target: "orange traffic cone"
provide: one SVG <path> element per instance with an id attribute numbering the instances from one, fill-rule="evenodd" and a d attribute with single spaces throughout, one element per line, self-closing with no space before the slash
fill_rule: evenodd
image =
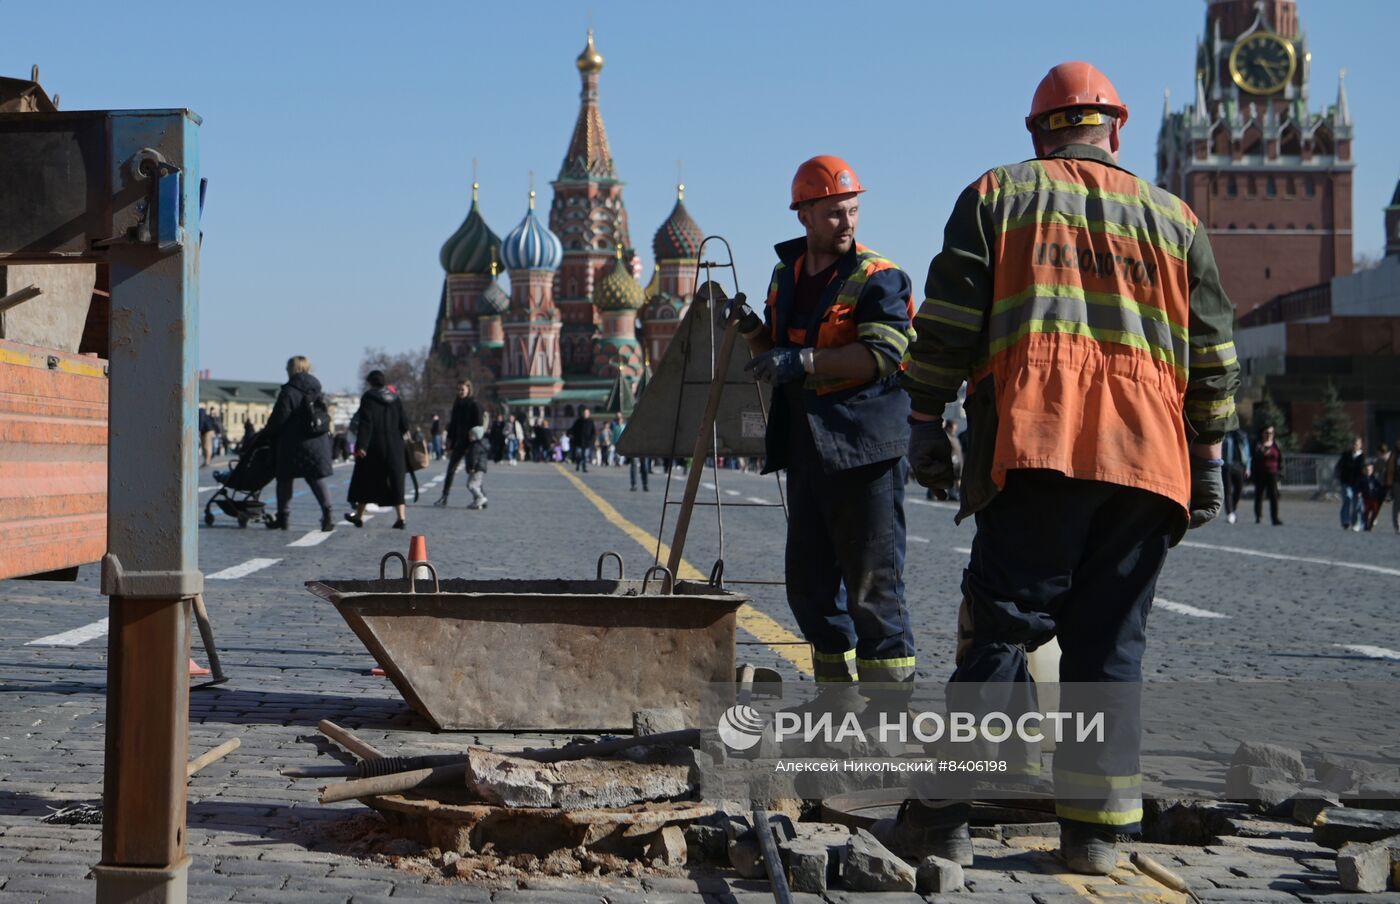
<path id="1" fill-rule="evenodd" d="M 425 535 L 414 535 L 411 537 L 408 558 L 411 576 L 415 580 L 430 577 L 427 569 L 420 569 L 415 566 L 428 561 L 426 541 Z"/>
<path id="2" fill-rule="evenodd" d="M 201 666 L 191 657 L 188 663 L 188 672 L 190 677 L 199 677 L 211 675 L 211 670 Z"/>

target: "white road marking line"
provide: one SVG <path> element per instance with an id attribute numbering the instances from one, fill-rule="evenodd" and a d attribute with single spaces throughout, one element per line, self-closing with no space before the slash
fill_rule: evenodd
<path id="1" fill-rule="evenodd" d="M 725 495 L 733 497 L 739 496 L 742 494 L 738 491 L 734 490 L 723 490 Z"/>
<path id="2" fill-rule="evenodd" d="M 1153 605 L 1174 613 L 1200 618 L 1215 619 L 1228 619 L 1232 616 L 1180 603 L 1158 597 L 1153 600 Z"/>
<path id="3" fill-rule="evenodd" d="M 918 543 L 931 543 L 930 539 L 924 537 L 912 535 L 907 535 L 907 540 Z"/>
<path id="4" fill-rule="evenodd" d="M 1393 660 L 1400 660 L 1400 652 L 1377 646 L 1360 644 L 1333 644 L 1332 646 L 1348 650 L 1370 658 Z"/>
<path id="5" fill-rule="evenodd" d="M 27 646 L 76 646 L 83 643 L 104 636 L 108 633 L 108 618 L 104 617 L 99 621 L 65 632 L 40 638 L 26 643 Z"/>
<path id="6" fill-rule="evenodd" d="M 1400 569 L 1314 557 L 1300 556 L 1265 552 L 1257 550 L 1196 542 L 1184 541 L 1180 546 L 1233 553 L 1264 558 L 1340 567 L 1393 576 L 1400 576 Z"/>
<path id="7" fill-rule="evenodd" d="M 323 542 L 332 535 L 333 531 L 322 531 L 319 530 L 310 532 L 286 545 L 290 547 L 312 547 L 318 545 Z"/>
<path id="8" fill-rule="evenodd" d="M 198 492 L 202 493 L 218 489 L 217 485 L 213 486 L 202 486 L 198 487 Z"/>
<path id="9" fill-rule="evenodd" d="M 746 497 L 746 501 L 758 504 L 773 504 L 771 501 L 763 498 L 752 496 Z"/>
<path id="10" fill-rule="evenodd" d="M 278 563 L 282 559 L 255 558 L 242 563 L 205 576 L 205 580 L 230 580 L 240 578 Z"/>
<path id="11" fill-rule="evenodd" d="M 963 554 L 970 555 L 972 551 L 971 548 L 957 547 L 952 547 L 953 551 L 957 553 Z"/>

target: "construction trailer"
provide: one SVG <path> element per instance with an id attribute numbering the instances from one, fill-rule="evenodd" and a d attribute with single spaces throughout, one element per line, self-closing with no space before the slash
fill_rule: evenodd
<path id="1" fill-rule="evenodd" d="M 0 577 L 68 570 L 101 557 L 103 593 L 110 597 L 102 851 L 95 873 L 98 902 L 185 902 L 187 881 L 185 822 L 188 745 L 188 652 L 192 601 L 203 589 L 197 558 L 197 314 L 202 191 L 198 143 L 200 118 L 189 110 L 58 111 L 36 82 L 0 81 L 0 263 L 7 275 L 0 303 L 8 333 L 0 342 L 0 485 L 5 507 L 7 548 L 13 536 L 26 544 L 25 559 L 7 560 Z M 106 319 L 105 361 L 59 342 L 77 318 L 97 330 Z M 88 309 L 81 318 L 65 306 L 80 306 L 86 290 Z M 56 468 L 41 467 L 51 453 L 59 456 Z M 98 479 L 105 446 L 106 487 Z M 20 506 L 10 501 L 47 496 Z"/>

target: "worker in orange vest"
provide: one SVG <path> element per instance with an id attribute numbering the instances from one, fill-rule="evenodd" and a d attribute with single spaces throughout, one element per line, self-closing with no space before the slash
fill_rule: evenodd
<path id="1" fill-rule="evenodd" d="M 785 559 L 788 602 L 805 638 L 812 644 L 815 681 L 828 686 L 859 682 L 861 694 L 902 710 L 915 675 L 915 646 L 902 582 L 906 543 L 903 502 L 909 402 L 898 381 L 901 362 L 912 335 L 912 283 L 893 262 L 855 241 L 862 186 L 853 168 L 840 158 L 823 154 L 800 164 L 791 186 L 791 205 L 806 234 L 775 246 L 778 257 L 766 299 L 766 322 L 736 299 L 717 312 L 721 321 L 735 319 L 753 357 L 746 369 L 773 388 L 773 405 L 766 433 L 766 471 L 787 470 L 789 515 Z"/>
<path id="2" fill-rule="evenodd" d="M 1076 873 L 1107 874 L 1116 863 L 1116 835 L 1139 832 L 1142 813 L 1138 697 L 1147 616 L 1167 551 L 1186 531 L 1214 519 L 1222 506 L 1221 439 L 1237 425 L 1234 401 L 1240 374 L 1232 339 L 1233 309 L 1222 288 L 1206 230 L 1184 201 L 1119 166 L 1120 133 L 1129 113 L 1108 77 L 1087 62 L 1068 62 L 1052 68 L 1036 89 L 1026 121 L 1036 158 L 988 171 L 960 194 L 946 228 L 944 247 L 931 264 L 903 379 L 913 407 L 909 459 L 916 480 L 937 492 L 949 488 L 954 473 L 941 415 L 966 379 L 970 439 L 963 463 L 959 520 L 974 515 L 978 527 L 963 583 L 962 642 L 949 689 L 949 700 L 976 699 L 978 707 L 1029 711 L 1036 704 L 1025 653 L 1057 636 L 1061 648 L 1062 711 L 1108 709 L 1103 744 L 1060 740 L 1055 753 L 1054 785 L 1063 859 Z M 966 801 L 933 778 L 917 784 L 890 831 L 893 844 L 971 863 Z"/>

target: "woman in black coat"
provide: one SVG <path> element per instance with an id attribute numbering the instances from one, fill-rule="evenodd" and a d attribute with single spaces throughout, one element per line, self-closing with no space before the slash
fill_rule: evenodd
<path id="1" fill-rule="evenodd" d="M 319 414 L 328 423 L 321 384 L 310 372 L 310 362 L 305 356 L 293 356 L 286 364 L 288 380 L 281 388 L 266 428 L 275 447 L 277 512 L 275 520 L 267 525 L 274 529 L 287 530 L 294 479 L 301 478 L 308 483 L 322 511 L 321 531 L 330 531 L 334 528 L 330 500 L 324 480 L 333 473 L 329 431 L 315 433 L 312 425 L 313 413 Z"/>
<path id="2" fill-rule="evenodd" d="M 383 506 L 394 506 L 398 517 L 393 528 L 404 529 L 406 513 L 404 495 L 406 464 L 404 438 L 410 427 L 400 397 L 386 387 L 386 378 L 380 370 L 373 370 L 365 378 L 370 388 L 362 396 L 359 410 L 356 415 L 355 464 L 349 488 L 349 501 L 357 510 L 345 515 L 346 520 L 358 527 L 362 527 L 365 508 L 371 503 Z"/>

